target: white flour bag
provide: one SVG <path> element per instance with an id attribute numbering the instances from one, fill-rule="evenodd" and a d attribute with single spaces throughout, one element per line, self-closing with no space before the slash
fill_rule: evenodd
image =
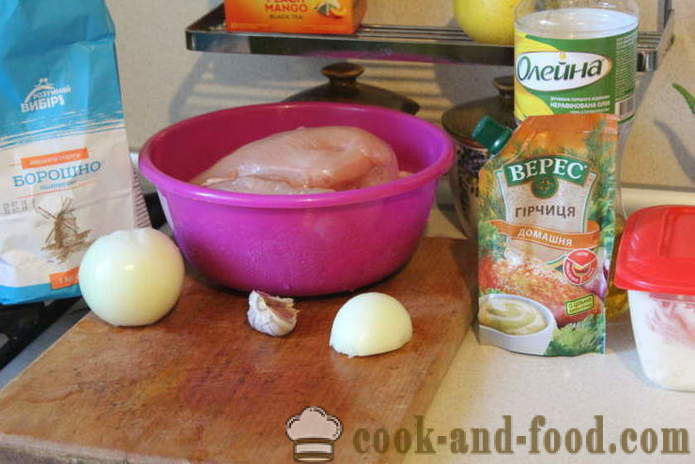
<path id="1" fill-rule="evenodd" d="M 0 5 L 0 303 L 9 304 L 79 296 L 78 267 L 85 250 L 98 237 L 114 230 L 146 225 L 147 217 L 130 162 L 122 109 L 114 46 L 114 27 L 103 0 L 1 0 Z"/>

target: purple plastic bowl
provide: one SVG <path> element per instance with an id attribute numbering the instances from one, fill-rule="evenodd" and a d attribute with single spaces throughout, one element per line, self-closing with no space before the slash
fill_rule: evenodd
<path id="1" fill-rule="evenodd" d="M 356 289 L 384 278 L 408 261 L 423 233 L 434 198 L 437 180 L 453 163 L 453 143 L 444 132 L 432 124 L 401 112 L 361 105 L 298 102 L 248 106 L 208 113 L 176 123 L 152 136 L 142 149 L 139 163 L 142 174 L 155 185 L 176 240 L 187 259 L 208 278 L 235 289 L 246 290 L 258 289 L 284 296 L 320 295 Z M 281 131 L 327 125 L 351 125 L 367 130 L 389 143 L 397 155 L 400 168 L 414 174 L 392 182 L 362 189 L 330 193 L 282 196 L 233 193 L 201 187 L 186 182 L 237 148 L 249 142 Z"/>

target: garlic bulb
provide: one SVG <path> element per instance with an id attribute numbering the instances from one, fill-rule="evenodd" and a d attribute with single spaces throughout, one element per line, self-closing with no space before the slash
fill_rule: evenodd
<path id="1" fill-rule="evenodd" d="M 282 336 L 287 334 L 293 330 L 296 324 L 298 311 L 293 306 L 294 301 L 290 298 L 275 297 L 261 291 L 254 291 L 249 294 L 249 309 L 247 313 L 247 319 L 252 328 L 260 332 L 273 336 Z"/>

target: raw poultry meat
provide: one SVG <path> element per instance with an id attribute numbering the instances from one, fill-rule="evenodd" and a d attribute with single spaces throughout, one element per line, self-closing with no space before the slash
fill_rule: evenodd
<path id="1" fill-rule="evenodd" d="M 246 144 L 220 160 L 190 182 L 208 187 L 237 192 L 271 194 L 317 193 L 362 188 L 390 181 L 400 178 L 396 155 L 388 144 L 365 130 L 348 126 L 329 126 L 314 128 L 302 128 L 280 133 Z"/>
<path id="2" fill-rule="evenodd" d="M 651 298 L 656 304 L 648 314 L 647 319 L 649 326 L 651 330 L 662 335 L 665 340 L 682 344 L 695 350 L 695 307 L 689 300 L 689 298 L 681 298 L 668 295 L 651 294 Z"/>

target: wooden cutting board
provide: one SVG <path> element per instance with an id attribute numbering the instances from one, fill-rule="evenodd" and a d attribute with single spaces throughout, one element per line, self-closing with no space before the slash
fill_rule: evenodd
<path id="1" fill-rule="evenodd" d="M 367 358 L 348 358 L 329 349 L 328 340 L 334 314 L 350 295 L 298 300 L 296 305 L 301 311 L 295 331 L 285 338 L 274 338 L 252 331 L 246 324 L 246 295 L 216 288 L 189 276 L 177 307 L 161 323 L 145 328 L 111 328 L 90 313 L 0 393 L 0 463 L 186 463 L 292 463 L 294 445 L 286 435 L 285 422 L 308 406 L 319 406 L 342 422 L 342 435 L 332 444 L 336 463 L 399 461 L 392 443 L 385 455 L 371 449 L 362 455 L 353 446 L 357 429 L 366 429 L 371 436 L 381 427 L 393 435 L 402 426 L 410 430 L 415 441 L 416 415 L 424 414 L 472 320 L 470 279 L 474 276 L 475 249 L 462 240 L 424 238 L 414 258 L 398 273 L 368 289 L 392 294 L 403 302 L 413 316 L 414 334 L 412 341 L 398 351 Z M 360 441 L 360 446 L 371 446 L 372 439 Z"/>

